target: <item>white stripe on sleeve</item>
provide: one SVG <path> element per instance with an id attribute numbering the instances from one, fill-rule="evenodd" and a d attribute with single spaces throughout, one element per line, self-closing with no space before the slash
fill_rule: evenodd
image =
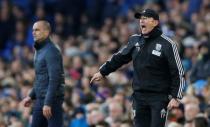
<path id="1" fill-rule="evenodd" d="M 178 51 L 177 47 L 175 42 L 174 42 L 169 38 L 166 36 L 162 34 L 161 37 L 162 37 L 166 40 L 171 43 L 173 50 L 174 55 L 177 67 L 179 72 L 179 76 L 180 82 L 179 89 L 177 97 L 180 98 L 182 98 L 182 91 L 184 87 L 185 83 L 185 81 L 183 77 L 184 73 L 184 72 L 181 62 Z"/>

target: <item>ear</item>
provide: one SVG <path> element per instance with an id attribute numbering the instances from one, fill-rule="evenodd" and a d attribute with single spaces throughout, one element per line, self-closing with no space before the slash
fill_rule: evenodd
<path id="1" fill-rule="evenodd" d="M 154 27 L 158 25 L 159 23 L 159 21 L 157 20 L 153 20 L 153 25 Z"/>
<path id="2" fill-rule="evenodd" d="M 46 37 L 47 36 L 49 35 L 49 31 L 46 30 L 45 33 Z"/>

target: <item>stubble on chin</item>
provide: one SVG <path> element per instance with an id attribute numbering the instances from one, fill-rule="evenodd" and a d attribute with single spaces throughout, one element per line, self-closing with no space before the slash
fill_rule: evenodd
<path id="1" fill-rule="evenodd" d="M 34 42 L 37 43 L 40 41 L 38 39 L 34 39 Z"/>

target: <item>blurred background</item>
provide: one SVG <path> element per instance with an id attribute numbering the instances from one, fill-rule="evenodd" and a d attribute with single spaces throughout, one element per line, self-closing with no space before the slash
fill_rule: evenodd
<path id="1" fill-rule="evenodd" d="M 131 86 L 133 74 L 132 62 L 124 66 L 114 73 L 110 74 L 106 79 L 98 83 L 89 84 L 90 79 L 102 64 L 127 43 L 129 36 L 139 33 L 139 21 L 134 18 L 134 13 L 145 8 L 151 8 L 157 11 L 160 16 L 160 22 L 163 32 L 177 42 L 187 78 L 187 84 L 184 90 L 184 98 L 181 100 L 182 104 L 177 108 L 170 111 L 168 118 L 168 127 L 209 127 L 208 122 L 210 118 L 210 0 L 0 0 L 0 127 L 30 127 L 31 121 L 31 108 L 23 108 L 20 102 L 28 93 L 32 89 L 34 78 L 33 57 L 34 47 L 33 49 L 32 27 L 33 23 L 40 19 L 44 19 L 50 22 L 52 27 L 52 34 L 51 39 L 60 46 L 62 50 L 65 72 L 65 100 L 63 106 L 64 114 L 63 118 L 64 122 L 64 127 L 132 127 L 132 115 L 131 111 L 132 103 L 131 97 L 132 91 Z"/>

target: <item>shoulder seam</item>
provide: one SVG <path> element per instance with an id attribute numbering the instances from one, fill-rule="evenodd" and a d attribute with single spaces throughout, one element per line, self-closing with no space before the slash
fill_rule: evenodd
<path id="1" fill-rule="evenodd" d="M 161 34 L 161 37 L 168 42 L 173 45 L 175 44 L 176 46 L 176 43 L 171 39 L 165 35 L 163 34 Z"/>

